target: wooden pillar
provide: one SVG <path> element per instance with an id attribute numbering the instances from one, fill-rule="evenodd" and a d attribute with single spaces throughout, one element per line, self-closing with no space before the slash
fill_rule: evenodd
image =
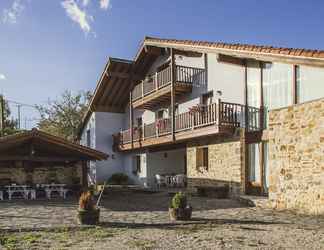
<path id="1" fill-rule="evenodd" d="M 130 126 L 130 130 L 131 142 L 131 146 L 133 149 L 133 105 L 132 96 L 132 92 L 130 92 L 129 105 L 130 110 L 129 115 L 130 115 L 129 119 L 131 120 L 129 120 Z"/>
<path id="2" fill-rule="evenodd" d="M 85 189 L 86 188 L 88 187 L 88 163 L 87 161 L 83 161 L 81 162 L 82 166 L 82 185 Z"/>
<path id="3" fill-rule="evenodd" d="M 175 139 L 175 80 L 176 82 L 175 75 L 175 61 L 173 48 L 170 49 L 171 61 L 171 107 L 171 135 L 173 142 Z"/>
<path id="4" fill-rule="evenodd" d="M 208 55 L 206 52 L 204 55 L 204 62 L 205 74 L 204 78 L 205 76 L 204 83 L 206 87 L 208 83 Z"/>
<path id="5" fill-rule="evenodd" d="M 264 64 L 263 62 L 259 62 L 260 72 L 260 93 L 260 111 L 259 124 L 261 131 L 264 127 L 264 116 L 265 118 L 264 109 L 264 103 L 263 86 L 263 77 L 264 79 L 263 72 Z"/>
<path id="6" fill-rule="evenodd" d="M 293 82 L 293 89 L 292 87 L 293 91 L 293 104 L 297 104 L 299 100 L 298 99 L 298 94 L 297 77 L 298 65 L 294 65 L 292 66 L 293 68 L 293 80 L 292 78 Z"/>
<path id="7" fill-rule="evenodd" d="M 249 113 L 248 104 L 248 90 L 247 81 L 248 73 L 247 64 L 247 60 L 244 60 L 244 74 L 245 72 L 244 86 L 245 94 L 244 92 L 245 102 L 245 132 L 248 132 L 249 122 L 249 115 L 248 111 Z"/>

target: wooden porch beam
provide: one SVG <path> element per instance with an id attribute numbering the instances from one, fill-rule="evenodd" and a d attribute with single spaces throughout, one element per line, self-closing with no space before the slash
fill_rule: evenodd
<path id="1" fill-rule="evenodd" d="M 0 156 L 0 161 L 24 161 L 43 162 L 67 162 L 78 161 L 81 159 L 77 157 L 52 157 L 34 156 Z"/>
<path id="2" fill-rule="evenodd" d="M 240 58 L 227 55 L 222 54 L 218 54 L 217 56 L 217 60 L 218 62 L 231 64 L 243 66 L 245 65 L 244 59 Z"/>

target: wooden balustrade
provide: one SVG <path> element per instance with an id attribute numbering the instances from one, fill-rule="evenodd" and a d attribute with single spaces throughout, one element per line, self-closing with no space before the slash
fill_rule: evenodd
<path id="1" fill-rule="evenodd" d="M 262 110 L 254 107 L 247 107 L 244 105 L 226 102 L 221 102 L 219 101 L 210 105 L 203 106 L 199 105 L 194 107 L 196 108 L 188 112 L 182 113 L 175 116 L 175 132 L 178 133 L 187 130 L 194 129 L 198 129 L 201 127 L 209 126 L 215 124 L 219 126 L 247 128 L 248 131 L 257 131 L 261 129 Z M 133 128 L 133 140 L 135 141 L 144 140 L 150 138 L 164 136 L 171 133 L 171 118 L 164 118 L 166 119 L 161 119 L 149 124 L 144 124 L 142 128 Z M 120 138 L 119 143 L 123 144 L 131 142 L 130 128 L 128 130 L 120 132 Z M 246 112 L 248 113 L 246 117 Z"/>
<path id="2" fill-rule="evenodd" d="M 168 67 L 163 70 L 159 72 L 157 72 L 156 77 L 156 85 L 157 89 L 158 89 L 162 87 L 171 83 L 171 67 Z"/>
<path id="3" fill-rule="evenodd" d="M 198 85 L 204 85 L 206 82 L 206 70 L 204 69 L 196 68 L 192 67 L 182 66 L 177 65 L 176 68 L 176 81 L 182 83 Z"/>
<path id="4" fill-rule="evenodd" d="M 167 85 L 171 84 L 171 67 L 168 67 L 150 76 L 150 79 L 143 80 L 141 83 L 135 86 L 132 92 L 133 101 L 135 101 Z M 206 70 L 204 69 L 189 67 L 176 65 L 175 69 L 176 73 L 176 82 L 198 86 L 205 84 L 206 80 Z"/>

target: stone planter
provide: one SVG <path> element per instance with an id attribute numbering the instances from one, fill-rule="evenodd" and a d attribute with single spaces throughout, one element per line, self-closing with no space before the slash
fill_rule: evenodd
<path id="1" fill-rule="evenodd" d="M 78 213 L 78 220 L 80 224 L 85 225 L 95 225 L 99 223 L 100 209 L 88 210 L 80 210 L 79 208 Z"/>
<path id="2" fill-rule="evenodd" d="M 169 208 L 169 214 L 170 218 L 172 221 L 181 220 L 190 220 L 192 215 L 192 207 L 187 207 L 185 208 Z"/>

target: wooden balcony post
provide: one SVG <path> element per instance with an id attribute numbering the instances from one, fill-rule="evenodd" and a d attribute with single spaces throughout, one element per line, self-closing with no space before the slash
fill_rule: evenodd
<path id="1" fill-rule="evenodd" d="M 132 149 L 133 147 L 133 107 L 132 96 L 132 92 L 130 92 L 130 99 L 129 106 L 130 110 L 129 114 L 130 112 L 130 117 L 129 117 L 130 119 L 129 124 L 130 122 L 130 128 L 131 144 Z"/>
<path id="2" fill-rule="evenodd" d="M 171 135 L 173 142 L 175 139 L 175 61 L 173 48 L 172 47 L 170 51 L 171 57 Z"/>
<path id="3" fill-rule="evenodd" d="M 154 77 L 155 81 L 155 89 L 158 90 L 158 72 L 155 73 L 155 79 Z"/>

